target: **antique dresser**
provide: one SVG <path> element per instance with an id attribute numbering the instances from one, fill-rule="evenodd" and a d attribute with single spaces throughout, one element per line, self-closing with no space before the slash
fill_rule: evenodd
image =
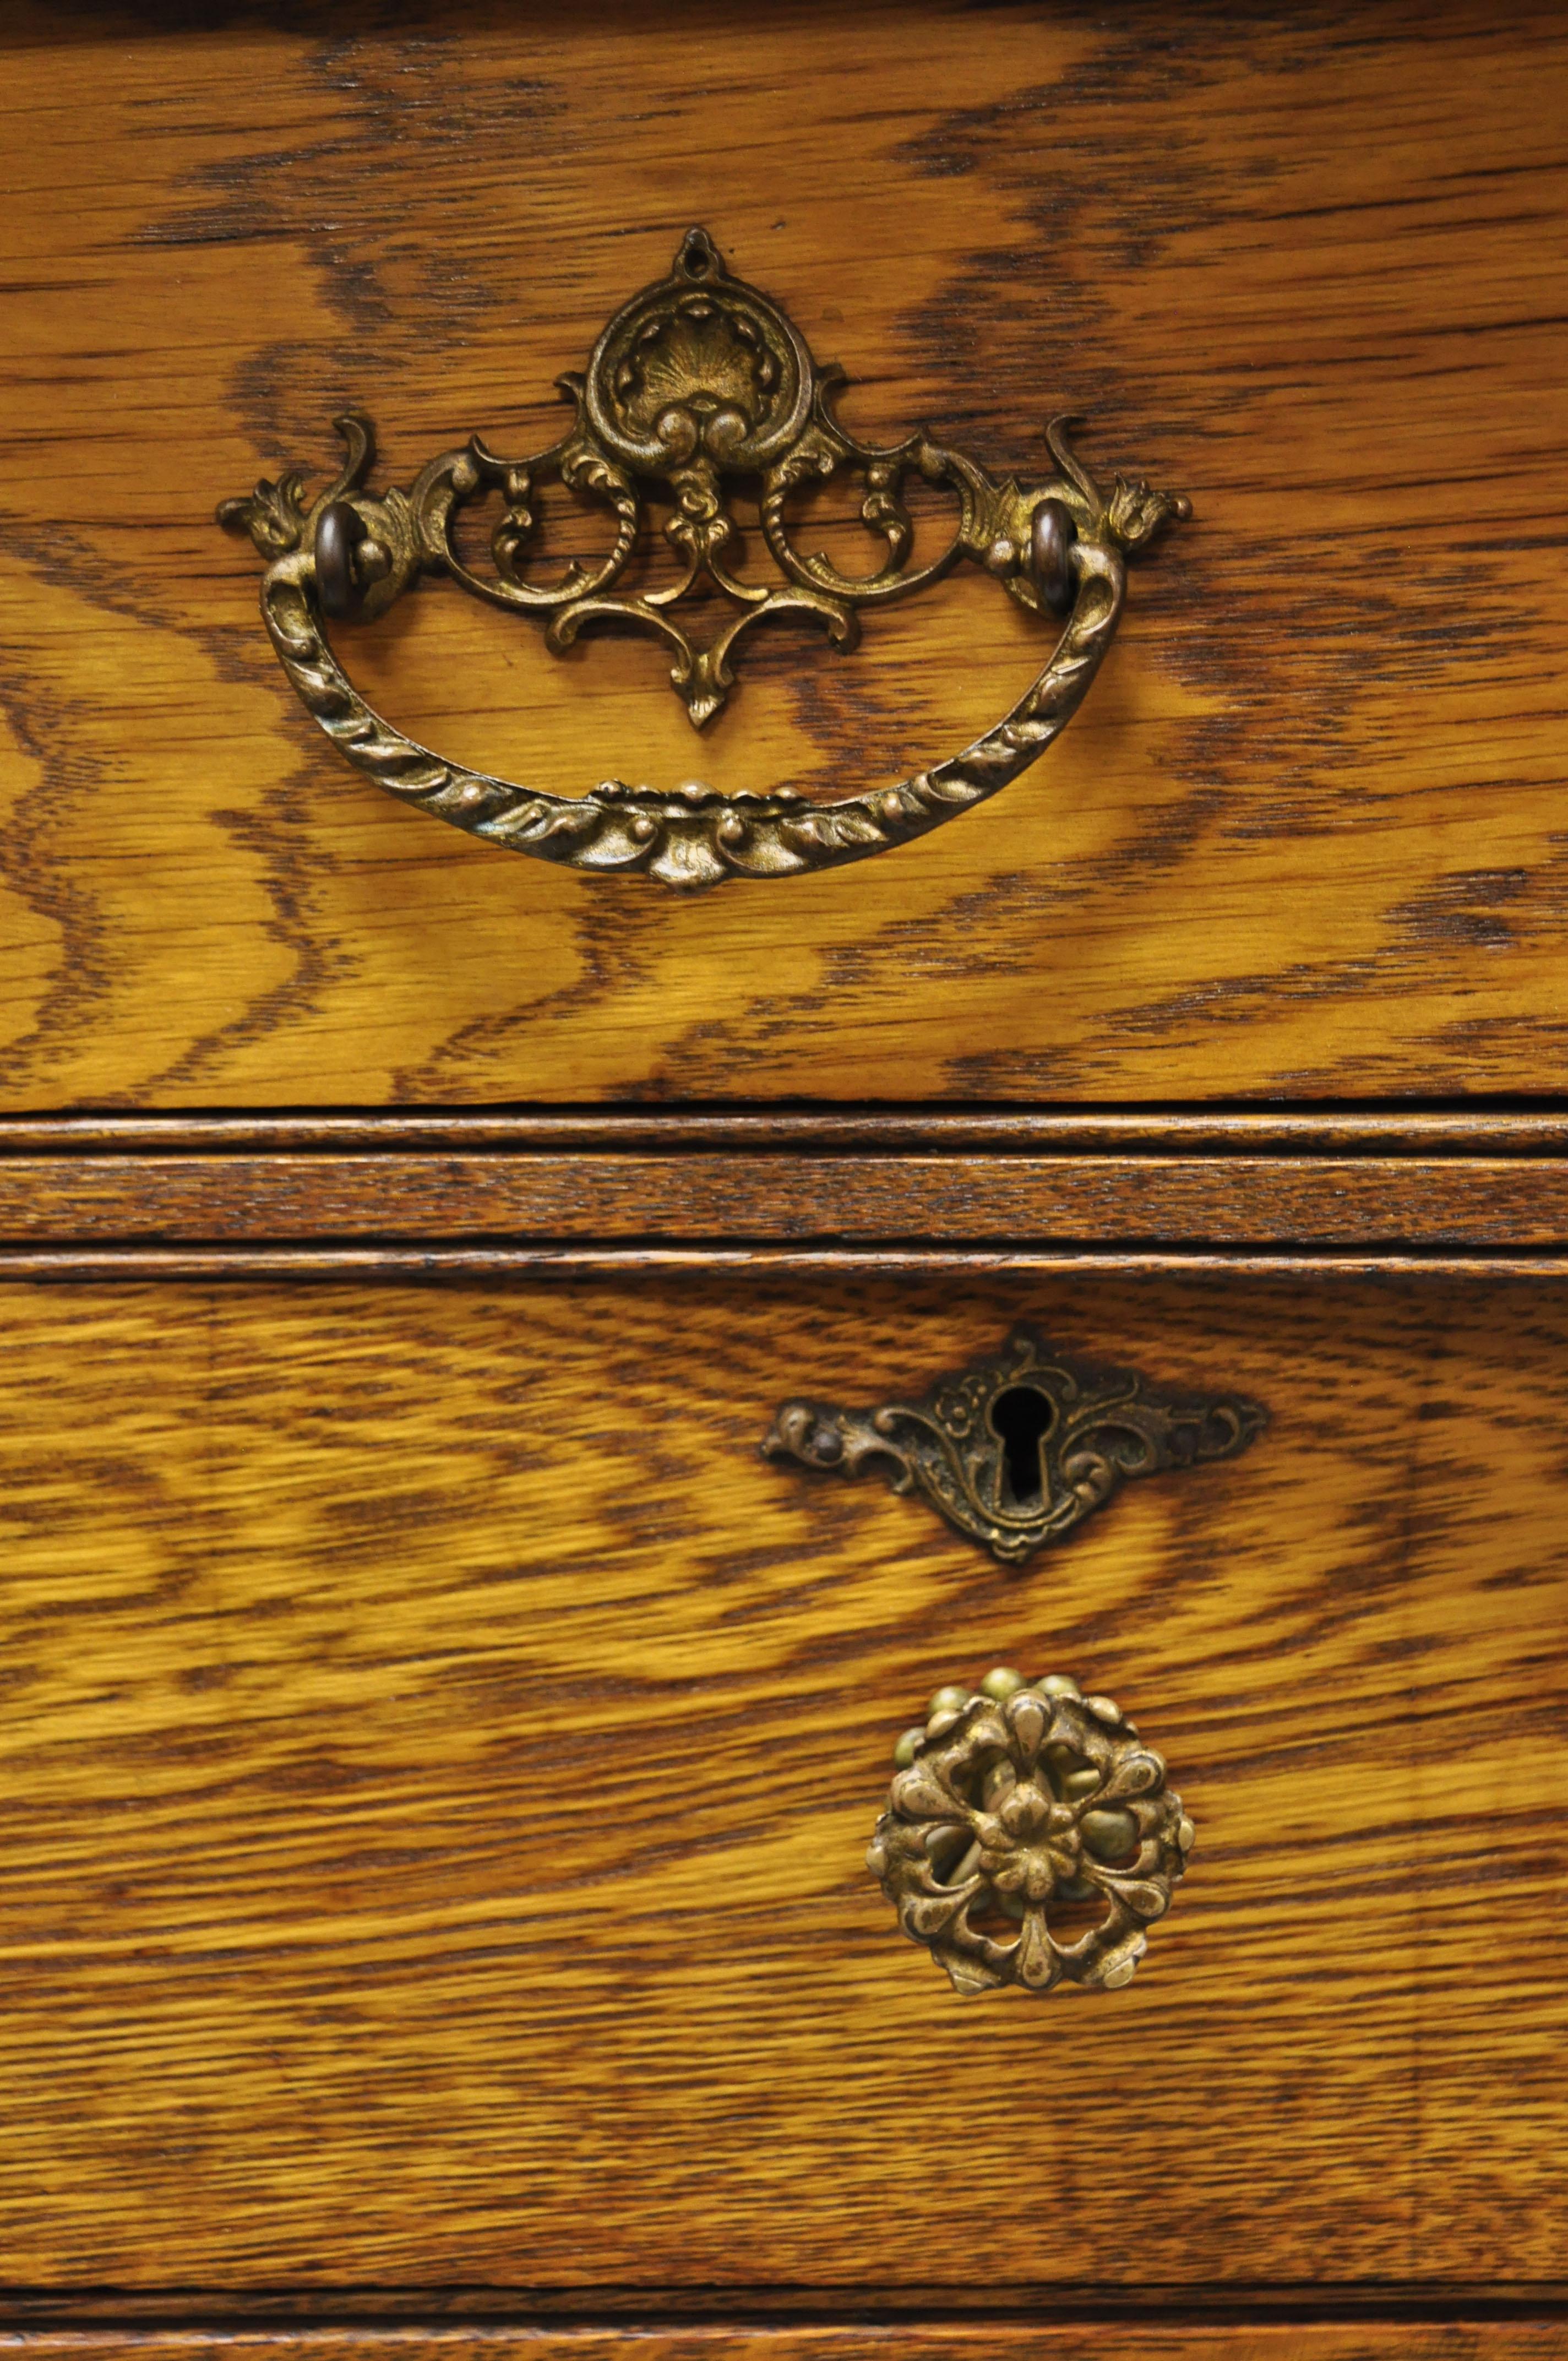
<path id="1" fill-rule="evenodd" d="M 1568 14 L 1374 0 L 916 0 L 184 7 L 6 7 L 0 506 L 0 2320 L 24 2361 L 1079 2361 L 1567 2355 L 1568 1390 Z"/>

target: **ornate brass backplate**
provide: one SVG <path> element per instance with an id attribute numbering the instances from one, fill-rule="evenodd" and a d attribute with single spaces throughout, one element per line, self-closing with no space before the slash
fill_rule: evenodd
<path id="1" fill-rule="evenodd" d="M 1060 1355 L 1036 1333 L 1021 1325 L 1000 1352 L 939 1381 L 921 1399 L 855 1411 L 796 1399 L 783 1405 L 762 1445 L 763 1455 L 853 1477 L 869 1465 L 880 1466 L 896 1492 L 919 1491 L 949 1522 L 1011 1564 L 1065 1536 L 1131 1478 L 1233 1456 L 1254 1439 L 1266 1421 L 1262 1408 L 1237 1396 L 1182 1397 L 1165 1394 L 1136 1374 L 1097 1368 Z"/>
<path id="2" fill-rule="evenodd" d="M 1036 482 L 993 478 L 976 461 L 921 433 L 887 446 L 866 445 L 838 423 L 832 403 L 844 372 L 816 364 L 801 333 L 769 298 L 729 274 L 706 231 L 690 231 L 668 273 L 621 307 L 597 340 L 585 371 L 558 380 L 575 412 L 567 434 L 528 458 L 500 457 L 478 437 L 428 462 L 407 490 L 368 489 L 376 448 L 370 420 L 356 411 L 337 419 L 347 464 L 312 500 L 293 468 L 217 511 L 268 559 L 262 609 L 276 653 L 301 699 L 347 760 L 390 792 L 490 842 L 583 870 L 642 870 L 675 885 L 784 875 L 850 862 L 920 834 L 998 791 L 1043 752 L 1080 704 L 1113 634 L 1124 598 L 1124 559 L 1190 508 L 1184 500 L 1118 476 L 1105 491 L 1072 453 L 1060 418 L 1046 434 L 1056 472 Z M 563 797 L 473 772 L 420 747 L 372 710 L 349 683 L 328 645 L 325 620 L 372 621 L 425 574 L 446 574 L 475 597 L 543 620 L 550 650 L 569 648 L 586 626 L 609 621 L 660 634 L 674 651 L 671 681 L 700 729 L 734 687 L 736 651 L 757 623 L 783 616 L 818 623 L 841 651 L 858 644 L 861 611 L 909 597 L 935 583 L 962 557 L 979 563 L 1031 615 L 1065 620 L 1045 669 L 1003 720 L 958 754 L 898 784 L 820 805 L 790 789 L 725 796 L 700 783 L 665 791 L 609 780 L 581 797 Z M 795 545 L 791 500 L 848 470 L 861 484 L 860 517 L 884 554 L 863 577 Z M 531 578 L 540 485 L 554 481 L 603 514 L 611 544 L 595 564 L 570 563 L 554 583 Z M 914 563 L 914 526 L 903 489 L 915 477 L 952 492 L 957 511 L 950 539 L 928 563 Z M 734 500 L 740 483 L 754 488 L 761 538 L 777 573 L 772 583 L 742 578 Z M 493 497 L 501 504 L 488 542 L 494 572 L 475 572 L 453 539 L 463 509 Z M 633 588 L 651 503 L 668 511 L 663 534 L 679 563 L 673 583 Z M 723 623 L 705 639 L 674 612 L 699 593 L 720 603 Z"/>
<path id="3" fill-rule="evenodd" d="M 908 1938 L 929 1948 L 960 1994 L 976 1995 L 1010 1983 L 1040 1993 L 1064 1982 L 1114 1991 L 1130 1981 L 1147 1945 L 1144 1927 L 1165 1914 L 1194 1840 L 1194 1826 L 1166 1783 L 1166 1765 L 1113 1702 L 1059 1675 L 1027 1683 L 1011 1670 L 997 1670 L 973 1694 L 959 1686 L 938 1692 L 926 1725 L 906 1731 L 894 1754 L 898 1768 L 866 1858 Z"/>

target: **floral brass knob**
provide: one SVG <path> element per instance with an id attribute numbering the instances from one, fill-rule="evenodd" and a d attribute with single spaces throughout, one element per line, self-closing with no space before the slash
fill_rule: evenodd
<path id="1" fill-rule="evenodd" d="M 1014 1670 L 997 1669 L 973 1693 L 958 1685 L 937 1691 L 927 1723 L 905 1731 L 895 1751 L 896 1774 L 866 1857 L 909 1938 L 930 1949 L 959 1993 L 969 1997 L 1012 1983 L 1042 1993 L 1064 1982 L 1110 1991 L 1129 1983 L 1146 1946 L 1146 1927 L 1165 1914 L 1194 1839 L 1193 1825 L 1166 1781 L 1166 1765 L 1112 1701 L 1059 1675 L 1027 1682 Z"/>

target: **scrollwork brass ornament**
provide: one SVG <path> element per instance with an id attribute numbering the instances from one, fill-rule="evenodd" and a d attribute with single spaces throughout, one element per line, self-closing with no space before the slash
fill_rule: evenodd
<path id="1" fill-rule="evenodd" d="M 1146 1948 L 1146 1927 L 1166 1913 L 1195 1839 L 1193 1825 L 1166 1781 L 1166 1765 L 1109 1697 L 1082 1694 L 1075 1679 L 1058 1675 L 1026 1683 L 1015 1671 L 999 1668 L 974 1693 L 958 1686 L 937 1692 L 927 1723 L 906 1732 L 895 1751 L 896 1774 L 866 1857 L 907 1937 L 929 1949 L 959 1993 L 970 1997 L 1011 1984 L 1039 1994 L 1064 1983 L 1112 1991 L 1129 1983 Z"/>
<path id="2" fill-rule="evenodd" d="M 392 794 L 493 844 L 585 871 L 640 871 L 678 886 L 784 876 L 845 864 L 910 840 L 995 794 L 1038 757 L 1077 709 L 1113 638 L 1124 600 L 1125 559 L 1190 509 L 1186 500 L 1119 477 L 1104 490 L 1074 454 L 1059 417 L 1046 431 L 1056 472 L 1036 482 L 993 478 L 978 462 L 921 433 L 883 447 L 861 442 L 833 414 L 841 369 L 817 366 L 802 335 L 775 302 L 729 274 L 706 231 L 690 231 L 665 279 L 643 290 L 610 319 L 582 373 L 558 380 L 575 411 L 565 435 L 524 459 L 500 456 L 478 437 L 428 462 L 408 490 L 370 489 L 376 445 L 369 419 L 355 411 L 334 422 L 347 446 L 345 466 L 313 500 L 294 468 L 218 510 L 225 527 L 248 535 L 267 561 L 261 607 L 274 649 L 298 697 L 346 760 Z M 740 644 L 761 621 L 784 617 L 819 624 L 840 651 L 858 644 L 861 613 L 922 591 L 962 558 L 978 563 L 1029 613 L 1061 628 L 1044 669 L 1006 715 L 961 752 L 903 781 L 819 805 L 792 789 L 727 796 L 698 783 L 666 791 L 611 780 L 566 798 L 477 773 L 421 747 L 374 711 L 352 686 L 328 643 L 326 622 L 372 622 L 424 575 L 446 574 L 472 596 L 543 622 L 546 647 L 560 653 L 593 624 L 611 621 L 660 634 L 673 651 L 672 682 L 695 725 L 705 726 L 732 690 Z M 864 577 L 796 546 L 790 506 L 802 490 L 848 472 L 861 482 L 860 517 L 886 554 Z M 532 577 L 541 487 L 554 481 L 603 513 L 610 545 L 594 565 L 572 562 L 554 583 Z M 916 565 L 905 484 L 916 477 L 951 491 L 958 508 L 950 541 L 930 562 Z M 732 488 L 739 478 L 758 485 L 760 533 L 778 575 L 772 584 L 742 578 Z M 677 579 L 662 588 L 630 587 L 652 502 L 668 510 L 663 534 L 678 559 Z M 454 541 L 454 524 L 468 504 L 499 496 L 488 573 L 471 568 Z M 728 603 L 727 620 L 705 641 L 675 610 L 699 590 Z"/>
<path id="3" fill-rule="evenodd" d="M 1237 1395 L 1186 1397 L 1165 1393 L 1135 1373 L 1095 1367 L 1058 1353 L 1034 1331 L 1020 1325 L 1001 1351 L 938 1383 L 922 1398 L 857 1411 L 796 1399 L 782 1405 L 762 1446 L 764 1455 L 851 1477 L 878 1466 L 897 1493 L 919 1492 L 950 1523 L 1011 1565 L 1065 1537 L 1130 1479 L 1234 1456 L 1262 1431 L 1267 1413 Z"/>

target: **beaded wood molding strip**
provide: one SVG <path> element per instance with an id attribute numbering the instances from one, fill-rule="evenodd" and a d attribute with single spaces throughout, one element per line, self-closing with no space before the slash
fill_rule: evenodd
<path id="1" fill-rule="evenodd" d="M 1124 599 L 1124 560 L 1190 508 L 1185 500 L 1117 476 L 1107 493 L 1075 456 L 1060 418 L 1046 433 L 1058 472 L 1035 483 L 993 479 L 979 463 L 920 433 L 885 447 L 861 443 L 832 415 L 840 368 L 817 366 L 801 334 L 769 298 L 729 275 L 709 236 L 691 230 L 667 276 L 630 299 L 598 336 L 585 372 L 558 380 L 576 411 L 567 434 L 525 460 L 499 457 L 478 436 L 426 464 L 409 490 L 368 489 L 376 445 L 370 420 L 356 411 L 334 422 L 347 446 L 346 466 L 313 500 L 296 469 L 219 507 L 218 519 L 268 558 L 261 608 L 274 648 L 297 695 L 345 759 L 392 794 L 493 844 L 585 871 L 641 871 L 674 886 L 791 875 L 855 862 L 920 835 L 998 792 L 1041 754 L 1076 711 L 1113 636 Z M 1063 624 L 1046 666 L 1007 715 L 963 751 L 897 784 L 819 805 L 794 790 L 727 796 L 699 783 L 667 791 L 607 780 L 581 797 L 564 797 L 477 773 L 421 747 L 376 713 L 352 686 L 328 644 L 326 621 L 373 621 L 424 574 L 447 574 L 472 596 L 544 621 L 546 647 L 560 653 L 592 623 L 609 620 L 660 633 L 674 650 L 671 681 L 700 729 L 733 688 L 736 651 L 756 623 L 783 614 L 819 623 L 841 651 L 858 644 L 861 610 L 910 597 L 937 582 L 962 557 L 981 565 L 1025 609 Z M 861 520 L 886 546 L 881 566 L 861 577 L 795 547 L 787 513 L 793 495 L 849 471 L 861 481 Z M 554 480 L 604 511 L 612 545 L 596 566 L 571 563 L 554 585 L 530 579 L 538 486 Z M 915 476 L 954 493 L 959 511 L 950 542 L 930 563 L 913 564 L 914 527 L 902 489 Z M 780 579 L 749 583 L 731 569 L 739 540 L 730 488 L 741 477 L 760 482 L 760 530 Z M 681 563 L 674 585 L 635 590 L 625 580 L 642 549 L 650 500 L 670 508 L 663 533 Z M 494 573 L 474 572 L 454 545 L 453 526 L 465 506 L 499 494 L 502 507 L 489 540 Z M 705 642 L 674 611 L 700 588 L 729 602 L 727 619 Z"/>

